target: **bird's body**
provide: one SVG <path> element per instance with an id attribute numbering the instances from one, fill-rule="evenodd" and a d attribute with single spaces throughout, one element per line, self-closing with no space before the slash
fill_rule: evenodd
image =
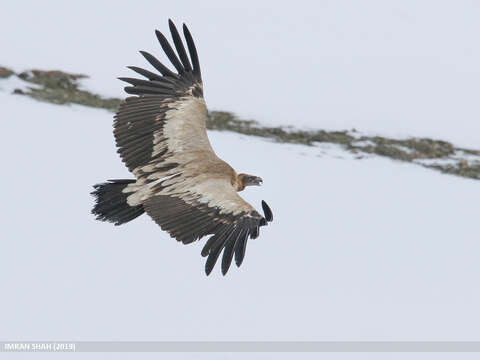
<path id="1" fill-rule="evenodd" d="M 223 275 L 227 272 L 234 255 L 238 267 L 242 263 L 248 238 L 257 238 L 260 228 L 273 219 L 266 202 L 261 202 L 266 216 L 262 216 L 236 193 L 249 185 L 259 185 L 263 181 L 258 177 L 246 174 L 237 174 L 229 164 L 217 157 L 210 144 L 206 129 L 207 109 L 203 96 L 203 88 L 197 53 L 192 37 L 184 24 L 183 28 L 191 60 L 191 64 L 175 25 L 170 21 L 170 28 L 179 59 L 161 32 L 156 32 L 159 42 L 179 74 L 172 72 L 151 55 L 145 52 L 140 52 L 160 74 L 135 67 L 129 67 L 149 80 L 119 78 L 132 85 L 125 88 L 126 92 L 134 95 L 123 102 L 115 116 L 114 133 L 118 151 L 124 163 L 135 176 L 136 180 L 113 180 L 107 183 L 95 185 L 97 202 L 92 212 L 101 220 L 113 222 L 117 225 L 130 221 L 145 212 L 174 238 L 184 243 L 190 243 L 204 236 L 211 235 L 201 254 L 208 257 L 205 269 L 208 276 L 223 249 L 222 268 Z"/>

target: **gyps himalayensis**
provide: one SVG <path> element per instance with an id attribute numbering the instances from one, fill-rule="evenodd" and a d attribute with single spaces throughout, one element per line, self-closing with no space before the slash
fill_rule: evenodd
<path id="1" fill-rule="evenodd" d="M 205 273 L 209 275 L 223 249 L 222 274 L 226 275 L 234 256 L 237 267 L 243 262 L 248 238 L 256 239 L 259 235 L 259 229 L 274 218 L 266 202 L 262 201 L 263 217 L 236 193 L 248 186 L 262 184 L 262 178 L 242 173 L 238 175 L 231 166 L 216 156 L 210 144 L 206 130 L 207 109 L 203 96 L 203 88 L 198 57 L 192 36 L 184 23 L 183 30 L 190 58 L 187 54 L 180 36 L 173 22 L 169 19 L 169 26 L 178 57 L 163 34 L 157 30 L 156 35 L 162 48 L 178 73 L 174 73 L 148 52 L 141 51 L 142 55 L 160 74 L 132 66 L 128 68 L 148 79 L 118 78 L 132 85 L 124 88 L 127 93 L 134 95 L 125 99 L 114 117 L 114 134 L 119 154 L 127 167 L 135 176 L 136 180 L 109 180 L 105 183 L 94 185 L 96 202 L 92 212 L 98 220 L 108 221 L 118 225 L 131 221 L 145 212 L 164 230 L 177 240 L 187 244 L 211 234 L 201 253 L 206 258 Z"/>

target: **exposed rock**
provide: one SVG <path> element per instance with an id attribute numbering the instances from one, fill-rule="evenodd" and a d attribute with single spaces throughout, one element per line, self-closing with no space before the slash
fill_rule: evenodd
<path id="1" fill-rule="evenodd" d="M 304 130 L 282 127 L 266 127 L 255 121 L 238 119 L 233 113 L 221 111 L 212 111 L 208 114 L 207 128 L 211 130 L 228 131 L 268 138 L 281 143 L 292 143 L 313 146 L 317 143 L 329 143 L 342 145 L 346 149 L 358 155 L 358 159 L 364 158 L 361 154 L 374 154 L 405 162 L 410 162 L 446 173 L 474 179 L 480 179 L 480 150 L 456 148 L 450 142 L 425 138 L 412 138 L 401 140 L 378 136 L 361 136 L 357 130 L 345 131 Z M 88 77 L 82 74 L 71 74 L 56 70 L 52 71 L 31 70 L 20 73 L 18 77 L 30 83 L 40 85 L 40 87 L 30 87 L 26 90 L 16 89 L 13 93 L 32 97 L 37 100 L 60 104 L 78 104 L 115 111 L 123 99 L 113 98 L 106 98 L 80 88 L 79 80 Z M 0 66 L 0 78 L 10 77 L 15 72 Z M 457 155 L 458 154 L 469 156 L 471 161 Z"/>
<path id="2" fill-rule="evenodd" d="M 0 78 L 7 78 L 14 74 L 14 72 L 10 69 L 5 67 L 1 67 L 0 65 Z"/>

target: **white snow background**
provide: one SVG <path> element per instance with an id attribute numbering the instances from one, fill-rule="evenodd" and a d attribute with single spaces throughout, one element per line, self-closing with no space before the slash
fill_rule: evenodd
<path id="1" fill-rule="evenodd" d="M 459 145 L 476 147 L 480 142 L 480 49 L 478 38 L 480 27 L 480 4 L 474 0 L 442 1 L 409 0 L 399 1 L 372 0 L 366 1 L 343 0 L 333 1 L 157 1 L 28 1 L 16 0 L 3 7 L 7 11 L 0 24 L 2 45 L 1 63 L 19 70 L 35 67 L 49 69 L 54 68 L 91 75 L 91 88 L 113 96 L 123 96 L 122 84 L 116 77 L 133 75 L 126 65 L 143 65 L 147 63 L 137 50 L 146 50 L 158 55 L 163 55 L 154 33 L 154 28 L 168 33 L 167 17 L 178 23 L 187 23 L 196 41 L 201 63 L 207 102 L 210 108 L 234 111 L 242 117 L 250 117 L 265 123 L 340 129 L 353 128 L 395 136 L 427 136 L 452 140 Z"/>
<path id="2" fill-rule="evenodd" d="M 0 81 L 0 152 L 3 165 L 0 256 L 1 310 L 0 339 L 29 340 L 480 340 L 479 238 L 480 182 L 447 175 L 377 157 L 357 160 L 337 146 L 310 147 L 280 144 L 232 133 L 209 132 L 214 150 L 237 170 L 260 175 L 264 180 L 263 187 L 246 190 L 241 194 L 257 208 L 264 198 L 274 210 L 274 222 L 263 230 L 259 239 L 249 242 L 245 260 L 240 270 L 233 266 L 224 278 L 217 267 L 208 279 L 203 273 L 202 242 L 187 247 L 177 243 L 145 216 L 119 228 L 93 220 L 91 186 L 106 179 L 131 177 L 116 154 L 112 133 L 112 113 L 80 106 L 56 106 L 9 94 L 15 83 Z M 197 43 L 207 99 L 210 109 L 228 110 L 266 124 L 285 124 L 302 128 L 355 129 L 392 136 L 428 136 L 452 141 L 459 146 L 480 147 L 479 117 L 480 51 L 478 43 L 480 5 L 473 1 L 332 1 L 281 3 L 272 1 L 146 2 L 104 2 L 16 1 L 3 5 L 0 63 L 18 71 L 34 67 L 90 74 L 85 86 L 106 95 L 124 96 L 118 76 L 132 75 L 125 65 L 146 65 L 137 49 L 162 54 L 152 30 L 168 31 L 167 18 L 187 23 Z"/>

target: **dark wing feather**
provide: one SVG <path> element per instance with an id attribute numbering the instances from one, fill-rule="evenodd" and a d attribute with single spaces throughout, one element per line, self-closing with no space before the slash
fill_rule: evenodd
<path id="1" fill-rule="evenodd" d="M 205 266 L 206 275 L 210 274 L 223 250 L 222 265 L 222 274 L 226 275 L 234 256 L 237 266 L 241 265 L 245 254 L 246 244 L 250 234 L 260 227 L 263 217 L 254 210 L 248 213 L 233 214 L 225 213 L 223 209 L 207 205 L 198 201 L 191 204 L 177 196 L 155 195 L 147 200 L 143 205 L 146 211 L 162 229 L 168 232 L 171 236 L 184 243 L 189 243 L 208 235 L 212 235 L 206 243 L 202 251 L 202 256 L 208 256 Z"/>
<path id="2" fill-rule="evenodd" d="M 134 66 L 129 66 L 126 68 L 128 68 L 149 79 L 150 80 L 164 81 L 166 79 L 160 75 L 157 74 L 147 70 Z"/>
<path id="3" fill-rule="evenodd" d="M 263 205 L 265 218 L 238 195 L 231 182 L 231 174 L 224 177 L 212 177 L 199 170 L 204 164 L 215 170 L 226 166 L 234 173 L 230 167 L 216 156 L 209 142 L 206 130 L 207 109 L 203 97 L 200 67 L 196 48 L 188 28 L 184 24 L 183 31 L 188 48 L 189 57 L 174 23 L 169 22 L 173 40 L 178 56 L 163 35 L 157 31 L 156 35 L 164 51 L 178 73 L 174 73 L 151 54 L 144 51 L 140 52 L 159 73 L 136 67 L 129 67 L 144 79 L 128 77 L 119 78 L 129 84 L 124 91 L 137 96 L 128 97 L 121 105 L 115 117 L 114 132 L 119 154 L 129 170 L 135 174 L 137 181 L 128 185 L 128 204 L 145 210 L 161 228 L 179 241 L 187 244 L 206 236 L 210 236 L 202 251 L 202 256 L 206 257 L 205 272 L 209 275 L 222 252 L 222 273 L 226 274 L 234 257 L 236 264 L 240 266 L 244 258 L 248 239 L 258 237 L 260 228 L 273 218 L 267 205 Z"/>
<path id="4" fill-rule="evenodd" d="M 190 35 L 187 40 L 189 51 L 194 51 L 192 59 L 194 70 L 191 66 L 181 39 L 172 22 L 171 24 L 172 35 L 177 50 L 182 61 L 181 64 L 170 45 L 163 35 L 157 32 L 157 36 L 166 54 L 177 70 L 178 75 L 169 69 L 150 53 L 143 51 L 139 51 L 144 57 L 160 74 L 134 66 L 128 67 L 147 79 L 139 79 L 131 77 L 124 77 L 118 78 L 131 85 L 125 87 L 126 93 L 138 96 L 128 98 L 121 105 L 115 117 L 114 128 L 114 133 L 119 154 L 129 170 L 138 175 L 138 169 L 148 164 L 152 161 L 161 162 L 168 158 L 167 150 L 154 154 L 155 131 L 158 139 L 157 143 L 163 140 L 163 127 L 165 123 L 165 113 L 188 96 L 203 98 L 201 79 L 196 75 L 199 71 L 198 58 L 194 45 Z"/>
<path id="5" fill-rule="evenodd" d="M 270 208 L 267 203 L 263 200 L 262 201 L 262 207 L 264 212 L 265 218 L 268 222 L 274 221 L 273 220 L 273 214 Z"/>
<path id="6" fill-rule="evenodd" d="M 215 245 L 210 249 L 205 266 L 205 272 L 207 276 L 210 274 L 214 267 L 223 248 L 226 243 L 234 234 L 234 226 L 235 225 L 231 224 L 227 226 L 226 225 L 225 230 L 221 235 L 216 235 L 214 236 L 216 239 L 214 243 Z"/>
<path id="7" fill-rule="evenodd" d="M 249 229 L 248 228 L 244 228 L 242 227 L 237 230 L 232 238 L 229 242 L 225 244 L 224 254 L 222 260 L 222 274 L 225 275 L 230 267 L 234 254 L 234 250 L 237 243 L 241 241 L 245 236 Z"/>
<path id="8" fill-rule="evenodd" d="M 178 32 L 174 24 L 170 19 L 169 22 L 169 26 L 175 46 L 178 53 L 184 69 L 187 72 L 191 72 L 192 68 L 186 52 L 182 41 Z"/>
<path id="9" fill-rule="evenodd" d="M 251 229 L 249 228 L 248 228 L 244 235 L 238 239 L 235 245 L 235 260 L 237 267 L 240 267 L 243 261 L 245 255 L 247 242 Z"/>
<path id="10" fill-rule="evenodd" d="M 201 82 L 201 73 L 198 56 L 196 48 L 193 39 L 189 30 L 185 24 L 183 24 L 183 30 L 184 34 L 192 61 L 193 67 L 193 73 L 196 77 L 197 81 Z"/>
<path id="11" fill-rule="evenodd" d="M 128 83 L 135 86 L 144 86 L 153 87 L 165 90 L 165 94 L 171 94 L 172 91 L 174 87 L 173 85 L 167 82 L 155 80 L 145 80 L 127 77 L 119 77 L 118 79 L 120 80 Z"/>
<path id="12" fill-rule="evenodd" d="M 180 62 L 174 51 L 165 37 L 160 31 L 156 30 L 155 32 L 158 40 L 159 41 L 162 48 L 172 64 L 176 69 L 180 75 L 184 74 L 185 73 L 185 69 L 181 63 Z"/>
<path id="13" fill-rule="evenodd" d="M 140 51 L 140 52 L 151 65 L 158 70 L 161 74 L 165 76 L 169 76 L 175 78 L 178 76 L 170 70 L 151 54 L 145 51 Z"/>

